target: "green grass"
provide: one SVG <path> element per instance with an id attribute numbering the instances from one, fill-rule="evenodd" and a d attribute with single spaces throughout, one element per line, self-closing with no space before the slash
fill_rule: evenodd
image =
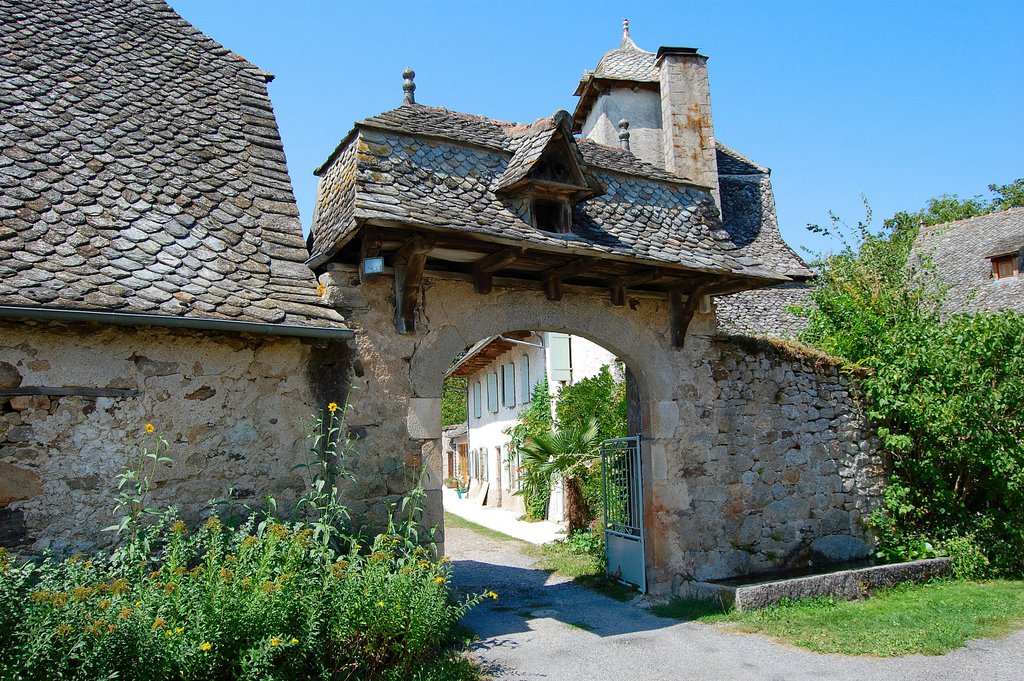
<path id="1" fill-rule="evenodd" d="M 508 541 L 517 543 L 526 555 L 535 559 L 534 567 L 572 579 L 575 583 L 619 601 L 628 601 L 636 595 L 635 589 L 609 579 L 605 574 L 603 564 L 599 557 L 588 554 L 580 554 L 570 551 L 564 543 L 554 542 L 538 546 L 515 538 L 446 512 L 444 516 L 445 526 L 470 530 L 488 538 L 500 541 Z"/>
<path id="2" fill-rule="evenodd" d="M 742 631 L 764 634 L 788 643 L 818 652 L 889 657 L 911 654 L 939 655 L 961 646 L 971 639 L 1000 637 L 1024 626 L 1024 581 L 969 582 L 961 581 L 942 581 L 923 585 L 904 585 L 882 592 L 867 600 L 850 602 L 821 598 L 792 602 L 753 612 L 724 612 L 721 604 L 678 600 L 651 609 L 658 616 L 720 624 Z"/>

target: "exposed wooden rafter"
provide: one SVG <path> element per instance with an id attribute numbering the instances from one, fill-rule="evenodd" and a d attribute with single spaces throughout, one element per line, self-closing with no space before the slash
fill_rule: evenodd
<path id="1" fill-rule="evenodd" d="M 683 349 L 688 327 L 700 304 L 700 300 L 709 288 L 720 281 L 722 277 L 701 277 L 690 280 L 688 284 L 687 297 L 684 303 L 682 299 L 683 293 L 683 285 L 672 289 L 669 293 L 671 308 L 671 330 L 673 346 L 678 349 Z"/>
<path id="2" fill-rule="evenodd" d="M 566 279 L 577 275 L 590 268 L 592 264 L 591 258 L 578 258 L 565 264 L 553 267 L 543 271 L 540 278 L 544 283 L 546 296 L 549 300 L 558 301 L 562 299 L 562 281 Z"/>
<path id="3" fill-rule="evenodd" d="M 611 301 L 614 306 L 625 306 L 625 294 L 628 287 L 651 282 L 662 277 L 662 272 L 656 268 L 650 270 L 632 275 L 616 277 L 609 282 Z"/>
<path id="4" fill-rule="evenodd" d="M 526 248 L 506 248 L 495 252 L 478 260 L 473 264 L 474 286 L 477 293 L 485 294 L 490 293 L 492 287 L 493 273 L 514 263 L 526 252 Z"/>
<path id="5" fill-rule="evenodd" d="M 394 254 L 395 299 L 396 303 L 396 327 L 399 333 L 413 333 L 415 329 L 415 310 L 428 254 L 433 247 L 433 242 L 419 235 L 415 235 L 407 240 Z"/>

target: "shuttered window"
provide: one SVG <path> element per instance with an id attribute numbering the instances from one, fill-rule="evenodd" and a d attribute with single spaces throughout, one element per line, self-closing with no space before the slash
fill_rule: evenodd
<path id="1" fill-rule="evenodd" d="M 498 408 L 498 374 L 496 373 L 488 373 L 486 378 L 487 382 L 487 408 L 489 412 L 497 412 Z"/>
<path id="2" fill-rule="evenodd" d="M 560 333 L 550 333 L 549 338 L 549 345 L 550 381 L 555 382 L 571 382 L 571 369 L 570 338 L 568 334 Z"/>
<path id="3" fill-rule="evenodd" d="M 520 378 L 521 386 L 520 403 L 525 404 L 529 403 L 531 398 L 530 371 L 529 356 L 523 355 L 520 360 Z"/>
<path id="4" fill-rule="evenodd" d="M 478 419 L 482 417 L 482 394 L 481 383 L 478 381 L 473 384 L 473 397 L 472 397 L 474 412 L 474 416 Z"/>
<path id="5" fill-rule="evenodd" d="M 502 365 L 502 405 L 506 407 L 515 407 L 516 401 L 515 366 L 512 362 Z"/>

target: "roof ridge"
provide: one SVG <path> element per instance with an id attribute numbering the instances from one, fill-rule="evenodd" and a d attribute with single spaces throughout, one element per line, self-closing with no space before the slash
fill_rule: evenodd
<path id="1" fill-rule="evenodd" d="M 998 215 L 1003 215 L 1016 212 L 1024 212 L 1024 206 L 1015 206 L 1003 209 L 993 210 L 987 213 L 957 220 L 929 225 L 922 226 L 922 230 L 935 231 L 942 227 L 947 227 L 963 223 L 967 223 L 976 220 L 988 218 Z"/>

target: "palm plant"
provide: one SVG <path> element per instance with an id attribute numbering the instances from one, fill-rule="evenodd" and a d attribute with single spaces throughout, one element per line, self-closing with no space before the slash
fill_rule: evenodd
<path id="1" fill-rule="evenodd" d="M 566 510 L 569 534 L 586 528 L 590 521 L 591 512 L 583 494 L 584 475 L 598 464 L 599 451 L 602 441 L 597 420 L 591 417 L 587 423 L 579 425 L 562 425 L 559 429 L 537 434 L 524 443 L 521 450 L 525 477 L 524 486 L 545 484 L 555 475 L 562 479 L 566 495 Z"/>

